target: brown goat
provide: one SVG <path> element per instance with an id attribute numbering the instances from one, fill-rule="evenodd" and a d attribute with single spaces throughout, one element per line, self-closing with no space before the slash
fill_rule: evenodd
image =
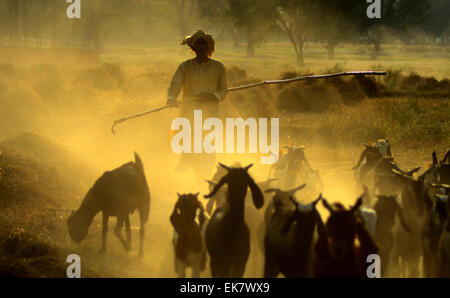
<path id="1" fill-rule="evenodd" d="M 175 253 L 175 270 L 180 278 L 184 278 L 186 267 L 192 267 L 192 277 L 197 278 L 200 276 L 200 272 L 204 271 L 206 263 L 206 250 L 203 238 L 203 230 L 205 226 L 205 221 L 207 221 L 202 204 L 198 200 L 199 193 L 195 194 L 178 194 L 178 198 L 173 211 L 170 217 L 170 221 L 175 230 L 173 242 Z M 197 210 L 200 210 L 198 218 L 199 224 L 195 221 Z"/>
<path id="2" fill-rule="evenodd" d="M 111 215 L 117 217 L 117 223 L 115 229 L 115 235 L 118 237 L 126 251 L 131 250 L 131 234 L 129 214 L 132 214 L 137 208 L 140 216 L 140 239 L 139 256 L 143 256 L 143 243 L 145 231 L 144 225 L 148 221 L 150 208 L 150 194 L 144 171 L 143 164 L 137 153 L 135 153 L 135 162 L 129 162 L 114 170 L 105 172 L 95 183 L 87 193 L 80 207 L 77 211 L 73 211 L 67 222 L 70 236 L 74 242 L 79 243 L 86 237 L 89 227 L 97 213 L 102 212 L 103 216 L 102 244 L 101 251 L 103 254 L 106 250 L 106 242 L 108 227 L 108 219 Z M 121 231 L 124 221 L 125 222 L 127 237 L 126 241 L 122 236 Z"/>

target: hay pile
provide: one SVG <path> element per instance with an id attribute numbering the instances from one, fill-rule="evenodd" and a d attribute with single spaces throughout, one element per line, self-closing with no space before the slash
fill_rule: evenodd
<path id="1" fill-rule="evenodd" d="M 69 178 L 59 172 L 70 172 L 70 168 L 62 170 L 67 161 L 61 165 L 59 170 L 50 165 L 58 161 L 61 156 L 68 155 L 62 148 L 39 136 L 26 134 L 21 136 L 1 142 L 0 147 L 0 276 L 7 277 L 65 277 L 67 268 L 66 257 L 71 254 L 70 243 L 66 228 L 66 220 L 70 211 L 77 208 L 83 195 L 78 186 L 74 185 Z M 86 268 L 83 276 L 97 276 L 95 272 Z M 19 154 L 15 149 L 19 149 L 24 154 Z"/>
<path id="2" fill-rule="evenodd" d="M 423 77 L 415 73 L 412 73 L 407 76 L 402 78 L 400 82 L 400 88 L 408 91 L 423 92 L 437 92 L 450 94 L 450 81 L 447 79 L 443 79 L 439 81 L 433 77 Z"/>
<path id="3" fill-rule="evenodd" d="M 342 105 L 350 105 L 360 102 L 367 97 L 380 97 L 383 93 L 384 87 L 373 78 L 364 76 L 354 76 L 347 78 L 340 77 L 324 80 L 309 80 L 282 86 L 277 99 L 277 106 L 281 111 L 298 112 L 313 112 L 318 113 L 338 109 Z M 283 79 L 306 75 L 307 74 L 298 74 L 294 72 L 283 72 L 280 77 Z"/>

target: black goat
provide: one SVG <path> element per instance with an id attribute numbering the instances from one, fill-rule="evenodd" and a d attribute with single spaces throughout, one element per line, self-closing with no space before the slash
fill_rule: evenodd
<path id="1" fill-rule="evenodd" d="M 434 194 L 439 193 L 435 191 L 437 191 L 439 187 L 435 187 L 433 186 L 446 185 L 450 184 L 450 163 L 447 162 L 447 158 L 448 160 L 450 155 L 450 149 L 445 156 L 441 161 L 438 160 L 437 155 L 435 151 L 432 152 L 432 163 L 430 167 L 418 178 L 424 181 L 427 185 L 432 186 L 430 189 L 430 196 L 434 198 Z"/>
<path id="2" fill-rule="evenodd" d="M 108 227 L 108 219 L 111 215 L 117 217 L 117 223 L 115 229 L 115 235 L 118 237 L 126 251 L 131 250 L 131 233 L 129 215 L 138 209 L 140 217 L 140 239 L 139 256 L 143 256 L 143 243 L 145 231 L 144 225 L 148 221 L 150 208 L 150 194 L 144 171 L 143 164 L 137 153 L 135 153 L 135 162 L 129 162 L 114 170 L 105 172 L 95 183 L 87 193 L 80 207 L 77 211 L 73 211 L 67 222 L 70 236 L 74 242 L 79 243 L 86 237 L 89 227 L 97 213 L 102 212 L 103 216 L 102 245 L 101 252 L 106 252 L 106 242 Z M 121 231 L 124 221 L 125 223 L 127 236 L 126 241 L 122 236 Z"/>
<path id="3" fill-rule="evenodd" d="M 316 226 L 319 232 L 323 227 L 323 223 L 321 218 L 315 207 L 321 196 L 314 201 L 306 205 L 298 202 L 289 194 L 289 198 L 295 207 L 294 211 L 285 208 L 279 198 L 277 193 L 273 196 L 275 211 L 267 225 L 264 241 L 265 247 L 265 261 L 264 278 L 274 278 L 281 272 L 286 278 L 313 277 L 313 255 L 314 233 Z"/>
<path id="4" fill-rule="evenodd" d="M 333 203 L 331 206 L 324 198 L 322 201 L 324 207 L 328 209 L 330 215 L 320 232 L 314 248 L 314 277 L 340 277 L 362 278 L 367 277 L 367 264 L 366 259 L 368 255 L 377 253 L 379 249 L 366 229 L 364 223 L 356 213 L 362 204 L 362 197 L 360 197 L 355 204 L 348 210 L 340 203 Z M 356 238 L 359 244 L 355 241 Z"/>
<path id="5" fill-rule="evenodd" d="M 259 209 L 264 204 L 264 200 L 262 192 L 248 173 L 248 169 L 252 166 L 252 164 L 244 168 L 238 167 L 230 168 L 222 164 L 218 164 L 227 170 L 227 174 L 220 179 L 211 193 L 205 196 L 205 198 L 212 198 L 226 183 L 228 186 L 228 197 L 229 203 L 215 210 L 206 228 L 205 237 L 206 245 L 210 258 L 210 262 L 211 272 L 213 277 L 242 277 L 245 271 L 246 264 L 250 253 L 250 237 L 249 229 L 244 220 L 245 200 L 248 186 L 252 193 L 252 197 L 255 207 Z"/>
<path id="6" fill-rule="evenodd" d="M 444 225 L 448 217 L 446 206 L 448 199 L 448 195 L 435 195 L 436 199 L 426 221 L 423 236 L 423 242 L 424 248 L 423 263 L 424 273 L 425 277 L 437 277 L 439 274 L 438 270 L 439 268 L 439 244 Z"/>
<path id="7" fill-rule="evenodd" d="M 178 194 L 178 199 L 170 218 L 170 221 L 175 230 L 173 242 L 175 253 L 175 270 L 180 278 L 184 278 L 186 267 L 192 267 L 192 277 L 200 278 L 200 272 L 204 271 L 206 262 L 206 250 L 203 237 L 203 230 L 207 219 L 204 214 L 204 210 L 202 205 L 198 200 L 198 194 Z M 198 223 L 195 221 L 197 210 L 199 210 Z"/>
<path id="8" fill-rule="evenodd" d="M 443 225 L 441 236 L 439 241 L 438 256 L 439 263 L 438 272 L 438 277 L 443 277 L 450 278 L 450 215 L 450 200 L 447 193 L 447 199 L 446 203 L 445 208 L 447 215 L 447 217 Z"/>
<path id="9" fill-rule="evenodd" d="M 410 230 L 403 213 L 402 207 L 398 204 L 396 196 L 378 196 L 378 199 L 373 208 L 377 215 L 377 219 L 375 233 L 375 240 L 379 247 L 379 253 L 381 261 L 381 274 L 383 278 L 388 271 L 388 267 L 390 262 L 390 254 L 394 245 L 394 241 L 393 229 L 397 215 L 403 229 L 406 231 L 410 231 Z"/>
<path id="10" fill-rule="evenodd" d="M 263 220 L 258 223 L 256 231 L 257 244 L 263 257 L 265 252 L 264 244 L 264 240 L 266 232 L 267 224 L 270 222 L 275 210 L 275 201 L 277 205 L 276 208 L 277 212 L 282 212 L 293 211 L 295 206 L 292 203 L 290 197 L 295 197 L 295 193 L 300 190 L 305 188 L 306 184 L 304 184 L 288 191 L 284 191 L 278 188 L 271 188 L 264 190 L 266 201 L 266 195 L 270 195 L 274 193 L 271 197 L 267 198 L 268 202 L 264 212 L 264 216 Z"/>
<path id="11" fill-rule="evenodd" d="M 403 190 L 401 194 L 401 200 L 400 205 L 403 211 L 410 230 L 409 233 L 403 229 L 394 228 L 394 235 L 396 242 L 392 253 L 393 257 L 391 265 L 394 267 L 399 267 L 401 259 L 401 265 L 400 269 L 404 275 L 408 274 L 409 277 L 419 277 L 419 267 L 420 257 L 423 253 L 423 234 L 425 223 L 427 216 L 431 210 L 433 204 L 428 192 L 428 188 L 422 179 L 415 179 L 397 171 L 393 170 L 394 174 L 403 181 Z"/>

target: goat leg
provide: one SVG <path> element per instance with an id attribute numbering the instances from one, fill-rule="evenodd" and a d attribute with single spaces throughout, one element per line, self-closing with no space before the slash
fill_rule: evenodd
<path id="1" fill-rule="evenodd" d="M 125 217 L 123 216 L 118 216 L 117 219 L 117 223 L 115 229 L 115 235 L 121 242 L 123 246 L 126 251 L 129 251 L 130 249 L 129 243 L 123 238 L 121 232 L 123 224 Z"/>
<path id="2" fill-rule="evenodd" d="M 102 215 L 103 215 L 102 232 L 102 246 L 100 252 L 101 253 L 105 253 L 106 251 L 106 246 L 108 227 L 108 222 L 109 216 L 107 215 L 103 212 Z"/>
<path id="3" fill-rule="evenodd" d="M 128 213 L 125 217 L 125 223 L 126 231 L 127 241 L 130 248 L 131 250 L 131 233 L 130 220 L 129 215 Z"/>
<path id="4" fill-rule="evenodd" d="M 192 263 L 192 278 L 200 278 L 200 274 L 201 270 L 200 267 L 201 255 L 196 255 L 195 260 L 193 265 Z"/>
<path id="5" fill-rule="evenodd" d="M 141 214 L 140 223 L 140 229 L 139 233 L 140 239 L 139 253 L 139 257 L 143 257 L 143 243 L 145 236 L 145 223 L 143 219 Z"/>

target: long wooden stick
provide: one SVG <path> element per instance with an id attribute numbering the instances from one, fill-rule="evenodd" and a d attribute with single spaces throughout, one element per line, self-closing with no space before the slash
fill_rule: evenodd
<path id="1" fill-rule="evenodd" d="M 305 80 L 314 79 L 322 79 L 336 77 L 352 75 L 386 75 L 386 71 L 351 71 L 349 72 L 343 72 L 331 74 L 319 75 L 312 75 L 288 79 L 276 80 L 267 80 L 259 82 L 241 86 L 228 88 L 226 91 L 229 92 L 251 88 L 263 85 L 276 84 L 281 84 L 288 83 Z M 161 107 L 144 112 L 127 117 L 121 118 L 114 121 L 111 129 L 113 134 L 115 134 L 114 127 L 118 124 L 128 120 L 136 118 L 141 117 L 148 114 L 163 110 L 172 106 L 168 106 L 166 105 Z"/>
<path id="2" fill-rule="evenodd" d="M 312 75 L 288 79 L 276 80 L 268 80 L 250 84 L 237 87 L 228 88 L 226 92 L 241 90 L 258 86 L 272 84 L 281 84 L 288 83 L 305 80 L 312 79 L 320 79 L 336 77 L 352 75 L 386 75 L 386 71 L 352 71 L 348 72 L 343 72 L 331 74 L 319 75 Z"/>
<path id="3" fill-rule="evenodd" d="M 114 127 L 118 124 L 125 121 L 143 116 L 148 114 L 162 110 L 171 107 L 166 105 L 152 110 L 151 110 L 137 114 L 131 116 L 118 119 L 114 121 L 112 126 L 111 129 L 113 134 L 115 134 L 115 132 Z"/>

